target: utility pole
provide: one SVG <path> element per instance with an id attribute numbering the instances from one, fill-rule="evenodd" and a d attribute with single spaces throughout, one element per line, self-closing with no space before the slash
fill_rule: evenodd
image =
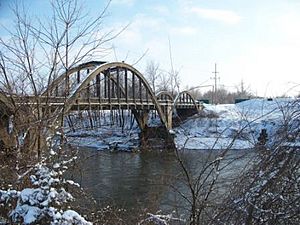
<path id="1" fill-rule="evenodd" d="M 217 65 L 215 62 L 215 68 L 214 72 L 211 73 L 214 73 L 214 77 L 211 79 L 214 79 L 215 84 L 214 87 L 214 102 L 212 103 L 216 104 L 217 102 L 217 79 L 220 77 L 217 77 L 217 74 L 220 72 L 217 72 Z"/>

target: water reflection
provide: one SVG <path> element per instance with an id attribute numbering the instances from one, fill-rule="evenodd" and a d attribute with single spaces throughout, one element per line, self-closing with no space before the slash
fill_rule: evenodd
<path id="1" fill-rule="evenodd" d="M 181 191 L 187 191 L 178 161 L 174 153 L 155 152 L 133 153 L 120 152 L 114 153 L 106 151 L 96 151 L 91 149 L 81 148 L 79 152 L 79 160 L 76 168 L 71 172 L 73 179 L 77 182 L 96 199 L 100 206 L 104 206 L 108 204 L 112 204 L 129 210 L 135 208 L 170 209 L 176 205 L 184 204 L 178 193 L 174 192 L 175 188 Z M 218 156 L 221 153 L 217 151 L 189 151 L 180 152 L 181 157 L 186 164 L 188 171 L 195 174 L 201 170 L 205 164 Z M 252 153 L 241 151 L 230 151 L 226 157 L 226 163 L 231 162 L 228 166 L 224 168 L 222 175 L 225 178 L 234 178 L 234 175 L 239 174 L 251 160 Z"/>

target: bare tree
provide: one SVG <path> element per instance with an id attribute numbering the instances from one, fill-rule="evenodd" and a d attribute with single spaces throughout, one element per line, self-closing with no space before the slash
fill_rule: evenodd
<path id="1" fill-rule="evenodd" d="M 181 83 L 180 79 L 180 75 L 179 71 L 171 69 L 173 70 L 170 72 L 169 73 L 170 87 L 172 95 L 174 96 L 180 92 L 180 83 Z"/>
<path id="2" fill-rule="evenodd" d="M 252 94 L 250 90 L 250 86 L 248 86 L 250 85 L 246 86 L 244 81 L 242 79 L 239 85 L 236 85 L 236 97 L 239 98 L 248 98 L 252 96 Z"/>
<path id="3" fill-rule="evenodd" d="M 266 146 L 266 140 L 261 142 L 259 137 L 256 141 L 257 145 L 255 147 L 256 152 L 250 157 L 244 157 L 248 154 L 235 154 L 229 157 L 229 152 L 237 138 L 245 135 L 251 133 L 251 126 L 258 118 L 246 122 L 232 137 L 232 141 L 224 150 L 216 152 L 210 151 L 207 155 L 202 158 L 202 162 L 198 164 L 185 159 L 185 154 L 184 150 L 176 150 L 176 157 L 180 166 L 177 179 L 183 187 L 178 186 L 178 182 L 171 186 L 185 202 L 180 204 L 176 207 L 183 207 L 189 217 L 186 223 L 195 225 L 206 224 L 299 224 L 299 193 L 300 163 L 298 153 L 299 147 L 297 144 L 300 139 L 299 125 L 300 109 L 299 101 L 293 101 L 286 104 L 278 102 L 277 110 L 280 109 L 283 118 L 281 122 L 277 124 L 277 129 L 270 134 L 271 137 Z M 230 178 L 225 176 L 229 171 L 230 165 L 235 163 L 238 159 L 245 162 L 244 169 L 239 167 L 237 172 L 231 173 Z M 187 134 L 187 139 L 183 146 L 186 145 L 189 139 Z M 180 133 L 185 133 L 184 128 Z M 263 118 L 268 115 L 262 115 Z"/>
<path id="4" fill-rule="evenodd" d="M 173 96 L 176 96 L 180 91 L 180 75 L 179 71 L 174 68 L 174 64 L 173 59 L 172 50 L 170 36 L 168 39 L 169 48 L 170 66 L 170 70 L 167 74 L 169 82 L 169 90 Z"/>
<path id="5" fill-rule="evenodd" d="M 282 114 L 282 121 L 278 126 L 276 132 L 272 134 L 271 140 L 269 145 L 256 145 L 257 153 L 258 153 L 249 170 L 248 170 L 236 180 L 226 198 L 214 216 L 211 224 L 243 224 L 247 225 L 254 224 L 299 224 L 300 219 L 299 215 L 300 191 L 299 187 L 300 171 L 299 146 L 296 144 L 300 137 L 299 123 L 300 113 L 300 105 L 298 100 L 282 105 L 278 105 L 278 109 L 280 109 Z"/>
<path id="6" fill-rule="evenodd" d="M 233 92 L 229 90 L 224 88 L 225 87 L 221 87 L 217 90 L 216 95 L 216 103 L 219 104 L 226 104 L 235 103 L 236 98 L 237 99 L 241 99 L 245 98 L 246 99 L 252 98 L 255 96 L 249 91 L 248 91 L 245 89 L 241 92 L 238 87 L 238 90 Z M 215 95 L 214 91 L 210 90 L 208 91 L 207 91 L 198 95 L 198 98 L 207 99 L 211 100 L 213 95 Z"/>
<path id="7" fill-rule="evenodd" d="M 157 86 L 156 90 L 161 91 L 167 91 L 171 93 L 174 97 L 180 92 L 180 77 L 179 72 L 175 71 L 174 73 L 170 72 L 162 71 L 164 72 L 160 72 L 160 76 L 158 77 Z"/>
<path id="8" fill-rule="evenodd" d="M 53 169 L 57 159 L 66 156 L 68 161 L 72 153 L 58 154 L 51 146 L 54 141 L 52 132 L 58 132 L 57 127 L 53 125 L 53 116 L 48 101 L 50 93 L 43 93 L 52 81 L 63 73 L 68 73 L 71 68 L 78 64 L 88 61 L 93 57 L 101 57 L 103 52 L 108 48 L 107 43 L 120 33 L 104 28 L 103 23 L 110 0 L 102 11 L 98 12 L 95 18 L 90 16 L 89 12 L 85 11 L 83 6 L 85 2 L 77 0 L 52 0 L 51 4 L 50 15 L 43 18 L 37 18 L 26 8 L 25 3 L 16 2 L 12 9 L 14 14 L 14 19 L 12 25 L 6 29 L 9 37 L 0 37 L 0 101 L 1 109 L 9 108 L 4 120 L 10 120 L 8 135 L 9 139 L 4 147 L 2 140 L 0 144 L 0 159 L 1 189 L 9 189 L 22 190 L 25 186 L 30 188 L 37 183 L 30 184 L 35 167 L 47 164 Z M 16 205 L 16 201 L 9 205 L 2 196 L 8 192 L 1 190 L 1 217 L 2 222 L 2 216 L 12 217 L 11 211 Z M 67 98 L 70 91 L 70 82 L 66 76 L 65 84 L 60 88 Z M 54 174 L 61 176 L 61 174 L 46 171 L 47 175 Z M 38 201 L 45 201 L 41 194 Z M 50 193 L 45 190 L 43 186 L 43 193 Z M 49 183 L 44 180 L 42 185 Z M 0 134 L 3 140 L 2 128 Z M 58 151 L 63 148 L 59 145 Z M 62 121 L 65 114 L 62 113 Z M 45 220 L 41 216 L 39 219 Z"/>
<path id="9" fill-rule="evenodd" d="M 176 158 L 179 164 L 179 170 L 177 180 L 182 183 L 182 187 L 178 189 L 178 185 L 170 185 L 173 189 L 184 201 L 177 205 L 178 208 L 183 208 L 188 218 L 186 224 L 195 225 L 207 224 L 211 223 L 216 210 L 219 208 L 225 198 L 224 192 L 226 193 L 228 186 L 232 180 L 236 179 L 241 174 L 237 173 L 229 178 L 223 175 L 228 173 L 228 167 L 234 168 L 233 164 L 245 156 L 244 154 L 238 154 L 235 156 L 229 156 L 229 151 L 239 135 L 247 127 L 244 127 L 235 135 L 230 143 L 223 150 L 217 151 L 213 151 L 214 145 L 212 147 L 207 154 L 206 154 L 198 161 L 192 163 L 184 158 L 187 152 L 182 149 L 176 149 L 175 152 Z M 189 140 L 188 137 L 182 148 L 184 148 Z M 218 141 L 219 137 L 215 140 L 215 145 Z"/>
<path id="10" fill-rule="evenodd" d="M 89 13 L 84 10 L 83 3 L 77 0 L 53 0 L 51 3 L 51 14 L 49 18 L 44 19 L 34 18 L 25 8 L 24 4 L 17 4 L 13 7 L 13 11 L 15 18 L 13 26 L 9 29 L 7 28 L 10 38 L 6 39 L 0 38 L 0 78 L 1 90 L 11 97 L 12 102 L 19 102 L 14 105 L 13 113 L 15 120 L 15 140 L 22 131 L 26 136 L 30 143 L 37 147 L 28 149 L 37 149 L 39 156 L 41 152 L 41 137 L 45 136 L 49 130 L 44 128 L 50 126 L 51 116 L 45 106 L 41 106 L 41 95 L 47 86 L 57 77 L 62 73 L 68 73 L 69 69 L 80 63 L 87 61 L 96 56 L 101 56 L 104 51 L 107 47 L 106 44 L 121 32 L 110 30 L 104 32 L 103 24 L 107 9 L 110 3 L 110 0 L 102 11 L 98 13 L 96 18 L 89 16 Z M 63 89 L 65 96 L 68 96 L 70 89 L 70 83 L 67 75 Z M 29 101 L 35 103 L 30 106 L 25 103 Z M 26 95 L 32 95 L 31 99 L 27 99 Z M 61 121 L 63 122 L 64 113 L 62 113 Z M 51 93 L 45 93 L 48 97 Z"/>
<path id="11" fill-rule="evenodd" d="M 265 152 L 262 158 L 256 161 L 251 170 L 246 172 L 241 178 L 237 180 L 223 205 L 215 216 L 212 224 L 225 224 L 229 223 L 244 224 L 298 224 L 299 222 L 299 180 L 300 176 L 299 171 L 300 162 L 295 149 L 287 147 L 281 147 L 272 150 L 270 153 Z"/>
<path id="12" fill-rule="evenodd" d="M 157 88 L 157 92 L 162 91 L 168 91 L 172 90 L 170 88 L 170 78 L 167 74 L 166 72 L 161 72 L 161 76 L 159 78 Z"/>
<path id="13" fill-rule="evenodd" d="M 147 79 L 151 86 L 154 93 L 156 93 L 158 82 L 158 80 L 161 75 L 161 73 L 159 67 L 159 63 L 157 63 L 154 61 L 149 61 L 147 64 L 145 74 Z"/>

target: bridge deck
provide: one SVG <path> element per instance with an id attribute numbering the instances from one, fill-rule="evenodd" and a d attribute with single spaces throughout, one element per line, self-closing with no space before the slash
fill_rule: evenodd
<path id="1" fill-rule="evenodd" d="M 139 100 L 135 99 L 129 99 L 121 98 L 117 99 L 101 98 L 94 97 L 92 98 L 81 98 L 77 99 L 75 104 L 72 106 L 71 110 L 80 110 L 95 109 L 99 109 L 99 107 L 104 110 L 107 109 L 144 109 L 155 110 L 155 104 L 146 99 Z M 34 96 L 27 96 L 25 102 L 17 102 L 18 105 L 35 105 L 40 104 L 43 108 L 49 107 L 53 109 L 64 106 L 66 98 L 62 97 L 47 97 L 43 96 L 38 98 Z M 188 109 L 193 108 L 196 106 L 192 103 L 177 103 L 176 108 L 181 109 Z M 168 100 L 162 100 L 158 99 L 160 106 L 165 107 L 172 107 L 173 103 Z"/>

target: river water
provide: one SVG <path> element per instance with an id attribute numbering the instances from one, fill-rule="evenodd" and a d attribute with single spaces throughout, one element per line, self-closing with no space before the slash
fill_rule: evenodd
<path id="1" fill-rule="evenodd" d="M 107 205 L 112 205 L 129 210 L 143 209 L 146 208 L 153 211 L 161 209 L 167 211 L 171 211 L 185 204 L 185 200 L 181 198 L 179 192 L 188 195 L 189 191 L 186 185 L 186 177 L 182 175 L 182 168 L 174 152 L 170 153 L 159 151 L 131 153 L 125 152 L 121 152 L 99 151 L 82 147 L 80 147 L 79 156 L 76 166 L 71 173 L 72 179 L 77 182 L 90 194 L 94 197 L 100 207 L 104 207 Z M 244 171 L 246 165 L 253 160 L 254 152 L 249 151 L 229 151 L 221 162 L 220 169 L 225 165 L 227 166 L 221 170 L 222 179 L 227 182 L 222 183 L 222 190 L 224 191 L 229 188 L 232 180 L 237 176 Z M 188 171 L 195 177 L 199 171 L 220 155 L 222 151 L 200 150 L 188 150 L 178 153 Z"/>

